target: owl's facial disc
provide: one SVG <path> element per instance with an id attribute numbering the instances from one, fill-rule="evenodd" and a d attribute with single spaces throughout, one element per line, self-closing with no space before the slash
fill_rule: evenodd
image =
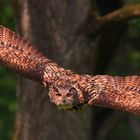
<path id="1" fill-rule="evenodd" d="M 51 102 L 58 106 L 59 108 L 64 109 L 69 109 L 74 108 L 72 107 L 78 103 L 78 94 L 76 88 L 75 88 L 72 86 L 65 85 L 65 86 L 60 85 L 58 86 L 51 86 L 49 91 L 49 95 Z"/>

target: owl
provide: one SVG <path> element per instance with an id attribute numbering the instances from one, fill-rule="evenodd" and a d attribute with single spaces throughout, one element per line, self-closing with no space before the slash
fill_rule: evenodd
<path id="1" fill-rule="evenodd" d="M 76 110 L 81 110 L 82 108 L 82 104 L 79 102 L 78 91 L 71 82 L 71 84 L 69 83 L 64 82 L 66 83 L 61 82 L 63 83 L 60 82 L 59 84 L 55 85 L 52 84 L 49 88 L 49 96 L 52 103 L 58 106 L 59 109 Z"/>
<path id="2" fill-rule="evenodd" d="M 0 64 L 14 71 L 19 74 L 24 76 L 29 79 L 33 80 L 44 86 L 45 88 L 49 88 L 49 95 L 51 102 L 61 108 L 66 109 L 78 109 L 85 104 L 101 106 L 109 108 L 119 109 L 124 111 L 131 112 L 138 114 L 140 114 L 140 76 L 128 76 L 124 77 L 103 75 L 91 76 L 93 75 L 81 75 L 77 74 L 70 70 L 67 70 L 61 67 L 56 63 L 45 56 L 36 49 L 36 46 L 33 45 L 28 41 L 5 27 L 0 25 Z"/>

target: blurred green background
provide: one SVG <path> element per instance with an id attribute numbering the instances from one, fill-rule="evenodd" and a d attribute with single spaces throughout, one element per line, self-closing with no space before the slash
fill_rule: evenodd
<path id="1" fill-rule="evenodd" d="M 7 69 L 1 66 L 0 67 L 0 140 L 8 140 L 12 139 L 12 132 L 14 131 L 14 127 L 16 108 L 16 74 L 13 73 Z M 0 24 L 4 25 L 14 30 L 15 26 L 14 25 L 14 17 L 12 8 L 12 4 L 10 0 L 0 0 L 0 10 L 1 8 L 0 17 Z"/>
<path id="2" fill-rule="evenodd" d="M 120 48 L 117 53 L 117 56 L 113 59 L 111 64 L 109 68 L 108 69 L 108 74 L 117 75 L 129 75 L 140 74 L 140 19 L 136 19 L 129 22 L 129 26 L 127 31 L 122 39 L 120 44 Z M 16 74 L 1 66 L 0 67 L 0 140 L 8 140 L 12 139 L 12 133 L 14 129 L 15 116 L 16 110 Z M 127 124 L 126 118 L 122 118 L 111 131 L 109 137 L 108 135 L 108 140 L 113 140 L 111 139 L 118 140 L 125 140 L 123 139 L 130 140 L 136 140 L 136 138 L 134 132 L 128 123 Z M 15 31 L 14 16 L 12 8 L 12 4 L 10 0 L 0 0 L 0 10 L 1 8 L 0 17 L 0 24 L 1 24 Z M 127 3 L 125 4 L 140 3 L 140 0 L 123 0 Z M 140 119 L 138 116 L 137 118 L 138 122 Z M 101 117 L 100 115 L 99 120 Z"/>

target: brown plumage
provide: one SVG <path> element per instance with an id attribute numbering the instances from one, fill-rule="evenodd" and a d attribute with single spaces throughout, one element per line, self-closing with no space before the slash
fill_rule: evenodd
<path id="1" fill-rule="evenodd" d="M 73 71 L 63 69 L 54 62 L 50 60 L 35 49 L 35 46 L 34 46 L 23 38 L 3 26 L 0 26 L 0 64 L 1 64 L 7 67 L 28 78 L 34 80 L 38 82 L 44 86 L 50 88 L 49 94 L 51 101 L 58 106 L 59 105 L 68 105 L 72 108 L 76 108 L 74 107 L 85 104 L 89 104 L 89 105 L 93 104 L 110 108 L 119 109 L 125 111 L 132 112 L 140 115 L 140 76 L 132 76 L 122 77 L 102 75 L 93 76 L 87 75 L 79 75 L 72 72 Z"/>
<path id="2" fill-rule="evenodd" d="M 67 71 L 62 68 L 61 68 L 55 63 L 50 60 L 39 52 L 37 50 L 32 44 L 23 38 L 13 32 L 7 28 L 3 27 L 5 26 L 0 26 L 0 63 L 5 66 L 21 74 L 30 79 L 38 81 L 40 83 L 44 82 L 46 78 L 46 85 L 50 83 L 55 79 L 57 79 L 57 76 L 63 75 L 71 73 L 70 71 Z"/>
<path id="3" fill-rule="evenodd" d="M 102 106 L 110 108 L 117 109 L 125 111 L 132 112 L 138 114 L 140 114 L 140 77 L 138 76 L 128 76 L 124 77 L 103 75 L 98 75 L 96 76 L 91 77 L 89 76 L 85 77 L 86 80 L 81 83 L 81 86 L 83 90 L 84 88 L 84 92 L 88 93 L 87 99 L 87 103 L 91 105 L 92 104 L 99 105 L 97 106 Z"/>

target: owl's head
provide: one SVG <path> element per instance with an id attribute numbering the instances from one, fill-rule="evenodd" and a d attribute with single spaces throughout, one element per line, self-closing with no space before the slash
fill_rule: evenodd
<path id="1" fill-rule="evenodd" d="M 69 81 L 64 81 L 62 82 L 58 82 L 56 85 L 56 83 L 51 85 L 49 89 L 49 95 L 51 102 L 58 106 L 61 109 L 73 109 L 79 106 L 80 105 L 82 104 L 79 101 L 80 95 L 82 94 L 78 93 L 81 91 L 74 85 L 76 84 L 74 84 Z"/>

